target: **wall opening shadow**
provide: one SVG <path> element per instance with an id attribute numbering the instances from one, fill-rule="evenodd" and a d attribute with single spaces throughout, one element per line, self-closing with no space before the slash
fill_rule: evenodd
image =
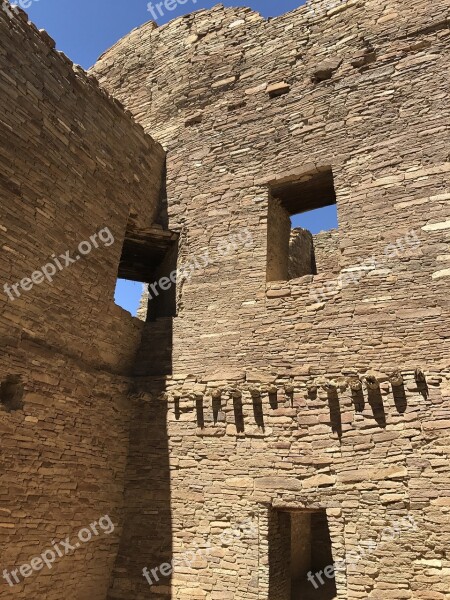
<path id="1" fill-rule="evenodd" d="M 419 393 L 422 395 L 425 400 L 427 400 L 429 396 L 429 389 L 427 384 L 426 381 L 422 381 L 424 382 L 417 382 L 417 385 Z"/>
<path id="2" fill-rule="evenodd" d="M 253 409 L 255 421 L 258 427 L 262 429 L 263 433 L 265 430 L 264 416 L 262 399 L 261 395 L 256 397 L 252 397 Z"/>
<path id="3" fill-rule="evenodd" d="M 394 400 L 395 405 L 399 414 L 404 414 L 407 408 L 407 398 L 405 388 L 403 384 L 394 386 L 392 386 L 392 389 Z"/>
<path id="4" fill-rule="evenodd" d="M 237 397 L 233 397 L 233 404 L 235 423 L 237 433 L 245 433 L 245 426 L 243 410 L 243 404 L 241 396 Z"/>
<path id="5" fill-rule="evenodd" d="M 320 581 L 318 576 L 316 583 L 318 589 L 308 580 L 304 577 L 293 590 L 292 600 L 334 600 L 337 596 L 337 590 L 335 577 L 328 578 L 324 573 L 325 569 L 334 563 L 331 538 L 328 520 L 325 510 L 310 513 L 310 569 L 313 574 L 321 573 Z"/>
<path id="6" fill-rule="evenodd" d="M 331 567 L 334 563 L 331 538 L 326 510 L 308 511 L 285 510 L 269 512 L 269 598 L 279 600 L 334 600 L 337 595 L 336 581 L 332 570 L 331 577 L 324 576 L 324 570 Z"/>
<path id="7" fill-rule="evenodd" d="M 429 398 L 429 390 L 425 374 L 421 368 L 416 368 L 414 374 L 415 381 L 419 392 L 425 400 Z"/>
<path id="8" fill-rule="evenodd" d="M 24 391 L 24 386 L 22 382 L 22 377 L 19 375 L 8 375 L 0 385 L 0 410 L 4 410 L 10 412 L 21 410 L 24 405 L 23 401 Z"/>
<path id="9" fill-rule="evenodd" d="M 174 401 L 174 407 L 175 417 L 177 421 L 180 419 L 181 415 L 180 399 L 178 398 L 177 397 Z"/>
<path id="10" fill-rule="evenodd" d="M 275 410 L 278 409 L 278 396 L 277 392 L 269 392 L 269 402 L 271 409 Z"/>
<path id="11" fill-rule="evenodd" d="M 196 406 L 197 422 L 197 426 L 201 428 L 204 428 L 205 424 L 204 409 L 204 405 L 203 396 L 197 396 L 196 399 Z"/>
<path id="12" fill-rule="evenodd" d="M 327 391 L 328 400 L 330 415 L 330 424 L 332 428 L 332 431 L 338 435 L 339 439 L 341 438 L 343 433 L 342 424 L 342 420 L 340 404 L 339 397 L 336 389 L 332 388 Z"/>
<path id="13" fill-rule="evenodd" d="M 212 399 L 212 403 L 213 421 L 216 425 L 219 420 L 222 409 L 222 400 L 221 396 L 213 396 Z"/>
<path id="14" fill-rule="evenodd" d="M 362 389 L 352 389 L 351 392 L 352 400 L 355 410 L 357 413 L 361 413 L 364 411 L 365 405 L 365 399 L 363 390 Z"/>
<path id="15" fill-rule="evenodd" d="M 383 428 L 386 428 L 387 424 L 386 419 L 386 415 L 380 388 L 374 389 L 368 388 L 368 401 L 373 413 L 375 419 L 378 425 Z"/>

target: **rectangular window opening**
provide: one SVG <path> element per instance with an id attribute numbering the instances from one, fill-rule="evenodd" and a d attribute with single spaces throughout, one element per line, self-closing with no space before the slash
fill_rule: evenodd
<path id="1" fill-rule="evenodd" d="M 147 230 L 128 230 L 124 242 L 118 272 L 115 298 L 117 304 L 142 320 L 149 321 L 154 321 L 160 318 L 176 317 L 176 275 L 178 251 L 177 235 L 171 232 L 158 227 L 154 227 Z"/>
<path id="2" fill-rule="evenodd" d="M 312 511 L 277 511 L 273 510 L 269 522 L 269 554 L 270 580 L 270 597 L 279 600 L 334 600 L 337 596 L 337 591 L 333 565 L 332 545 L 327 516 L 325 510 Z"/>
<path id="3" fill-rule="evenodd" d="M 267 233 L 267 281 L 285 281 L 308 275 L 314 275 L 318 273 L 314 239 L 314 235 L 322 231 L 328 231 L 337 227 L 337 208 L 333 174 L 330 167 L 325 167 L 299 177 L 288 177 L 278 180 L 270 186 Z"/>
<path id="4" fill-rule="evenodd" d="M 0 410 L 11 412 L 23 409 L 24 386 L 23 385 L 21 375 L 9 375 L 5 380 L 0 383 Z"/>

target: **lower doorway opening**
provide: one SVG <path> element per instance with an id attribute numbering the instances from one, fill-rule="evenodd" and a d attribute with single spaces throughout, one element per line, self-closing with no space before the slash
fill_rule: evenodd
<path id="1" fill-rule="evenodd" d="M 281 600 L 334 600 L 337 596 L 337 592 L 333 566 L 334 563 L 329 525 L 325 510 L 311 511 L 296 511 L 282 510 L 273 513 L 269 530 L 270 578 L 270 586 L 274 593 L 274 599 Z M 280 565 L 280 559 L 285 563 Z"/>

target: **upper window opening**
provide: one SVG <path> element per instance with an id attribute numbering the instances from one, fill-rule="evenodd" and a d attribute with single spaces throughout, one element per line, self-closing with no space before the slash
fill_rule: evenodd
<path id="1" fill-rule="evenodd" d="M 325 167 L 298 177 L 288 177 L 276 181 L 270 188 L 269 208 L 268 213 L 267 281 L 284 281 L 304 276 L 318 274 L 314 238 L 315 234 L 335 228 L 337 224 L 337 210 L 333 174 L 330 167 Z"/>
<path id="2" fill-rule="evenodd" d="M 165 285 L 161 291 L 150 300 L 144 293 L 148 285 L 155 285 L 164 275 L 176 272 L 178 251 L 177 246 L 177 235 L 159 226 L 155 226 L 145 230 L 129 230 L 126 235 L 122 251 L 118 272 L 118 280 L 116 290 L 116 302 L 134 315 L 138 314 L 145 320 L 154 320 L 161 317 L 169 317 L 176 316 L 176 279 L 169 280 L 170 285 Z M 143 305 L 143 301 L 148 302 L 148 310 Z"/>

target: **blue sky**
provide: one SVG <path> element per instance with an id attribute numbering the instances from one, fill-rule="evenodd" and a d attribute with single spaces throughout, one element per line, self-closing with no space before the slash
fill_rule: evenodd
<path id="1" fill-rule="evenodd" d="M 44 28 L 56 40 L 58 49 L 62 50 L 75 62 L 86 68 L 90 67 L 102 53 L 134 28 L 153 18 L 147 8 L 148 0 L 22 0 L 24 6 L 31 2 L 30 7 L 26 9 L 32 21 L 40 28 Z M 223 0 L 221 3 L 227 6 L 245 5 L 257 10 L 265 17 L 276 16 L 289 11 L 304 3 L 304 0 Z M 158 18 L 158 24 L 162 24 L 178 16 L 218 4 L 218 0 L 186 0 L 185 4 L 179 5 L 173 12 L 167 11 L 164 18 Z M 12 4 L 21 3 L 15 0 Z"/>
<path id="2" fill-rule="evenodd" d="M 26 10 L 31 20 L 40 28 L 45 29 L 55 39 L 58 49 L 63 51 L 75 62 L 87 69 L 94 63 L 101 54 L 134 28 L 153 18 L 147 8 L 148 0 L 21 0 L 22 7 L 29 6 Z M 250 7 L 267 17 L 280 15 L 304 4 L 305 0 L 222 0 L 222 4 L 229 6 L 245 5 Z M 294 218 L 293 225 L 304 227 L 315 233 L 323 229 L 329 229 L 337 225 L 335 207 L 328 207 L 319 211 Z M 119 281 L 116 292 L 116 302 L 135 315 L 143 284 Z M 209 8 L 217 4 L 217 0 L 185 0 L 185 4 L 179 4 L 174 11 L 166 11 L 163 17 L 157 14 L 159 25 L 187 13 L 204 8 Z M 158 0 L 153 0 L 154 6 Z M 12 4 L 20 2 L 16 0 Z"/>

